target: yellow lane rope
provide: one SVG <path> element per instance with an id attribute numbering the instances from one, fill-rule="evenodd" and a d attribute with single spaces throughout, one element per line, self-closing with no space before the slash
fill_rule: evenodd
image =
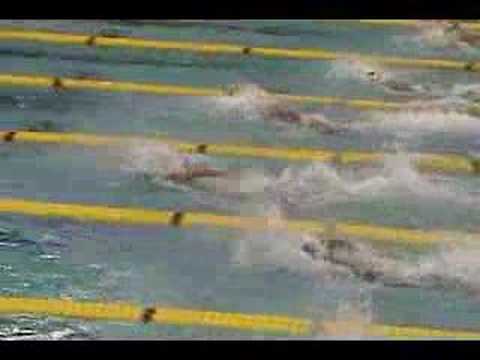
<path id="1" fill-rule="evenodd" d="M 272 159 L 278 159 L 292 161 L 311 161 L 326 162 L 342 166 L 357 164 L 370 164 L 381 163 L 384 158 L 385 154 L 381 153 L 364 151 L 337 151 L 329 149 L 290 148 L 280 147 L 273 147 L 246 145 L 224 144 L 188 143 L 180 140 L 163 137 L 135 137 L 73 133 L 38 132 L 20 131 L 0 131 L 0 138 L 6 142 L 16 142 L 77 145 L 88 146 L 124 145 L 128 143 L 138 141 L 143 142 L 162 143 L 173 147 L 178 151 L 190 153 L 199 153 L 220 156 L 246 157 Z M 469 157 L 453 154 L 433 154 L 426 153 L 412 155 L 418 168 L 423 171 L 441 171 L 451 173 L 480 174 L 480 160 Z"/>
<path id="2" fill-rule="evenodd" d="M 0 297 L 0 313 L 17 313 L 44 314 L 65 317 L 72 317 L 93 320 L 100 320 L 155 323 L 166 325 L 219 327 L 251 331 L 280 332 L 295 334 L 309 334 L 311 322 L 307 320 L 273 315 L 253 315 L 237 313 L 224 313 L 212 311 L 203 311 L 164 307 L 150 307 L 144 308 L 130 304 L 120 303 L 78 302 L 70 300 L 56 299 L 21 298 Z"/>
<path id="3" fill-rule="evenodd" d="M 124 92 L 132 92 L 153 94 L 160 95 L 176 95 L 199 96 L 219 96 L 223 95 L 222 89 L 205 88 L 197 87 L 157 84 L 114 81 L 87 79 L 61 78 L 52 76 L 32 75 L 0 74 L 0 85 L 7 86 L 18 86 L 48 88 L 51 87 L 57 89 L 73 89 Z"/>
<path id="4" fill-rule="evenodd" d="M 78 318 L 88 320 L 135 322 L 150 324 L 186 326 L 215 327 L 247 331 L 308 336 L 308 335 L 345 336 L 351 335 L 352 330 L 365 336 L 400 338 L 449 338 L 480 339 L 480 333 L 472 331 L 412 326 L 400 326 L 380 324 L 362 324 L 351 321 L 336 322 L 326 321 L 316 323 L 308 319 L 281 315 L 265 314 L 230 313 L 155 306 L 143 307 L 126 303 L 112 302 L 77 301 L 66 299 L 11 297 L 0 297 L 0 314 L 31 314 Z"/>
<path id="5" fill-rule="evenodd" d="M 224 96 L 231 96 L 221 87 L 213 88 L 151 83 L 128 82 L 91 79 L 64 78 L 52 76 L 10 74 L 0 73 L 0 86 L 19 86 L 26 87 L 53 88 L 59 90 L 75 89 L 80 90 L 91 90 L 117 92 L 129 92 L 158 95 L 193 96 L 213 97 Z M 314 103 L 325 105 L 347 106 L 360 109 L 369 110 L 396 110 L 401 108 L 405 104 L 399 103 L 386 102 L 379 100 L 357 99 L 351 99 L 322 96 L 311 96 L 276 94 L 271 94 L 287 101 Z"/>
<path id="6" fill-rule="evenodd" d="M 208 87 L 177 85 L 156 83 L 132 82 L 92 79 L 70 78 L 65 78 L 53 76 L 0 73 L 0 86 L 13 86 L 41 88 L 51 88 L 57 90 L 81 90 L 119 92 L 128 92 L 157 95 L 216 97 L 236 96 L 229 94 L 228 90 L 221 87 Z M 391 111 L 404 109 L 408 109 L 409 104 L 404 102 L 393 102 L 371 99 L 358 99 L 324 96 L 281 94 L 271 93 L 270 95 L 290 102 L 311 103 L 328 106 L 336 106 L 349 107 L 364 110 L 378 110 Z M 479 113 L 480 106 L 474 104 L 465 108 L 473 113 Z"/>
<path id="7" fill-rule="evenodd" d="M 57 77 L 55 76 L 15 74 L 7 73 L 0 73 L 0 86 L 12 86 L 50 88 L 57 90 L 80 90 L 120 92 L 130 92 L 157 95 L 217 97 L 236 96 L 230 94 L 229 91 L 222 87 L 208 87 L 177 85 L 156 83 L 128 82 L 122 81 Z M 389 111 L 400 110 L 409 108 L 409 104 L 405 102 L 393 102 L 371 99 L 358 99 L 324 96 L 282 94 L 270 93 L 270 95 L 287 101 L 305 103 L 314 103 L 327 106 L 338 106 L 349 107 L 364 110 L 380 110 Z M 464 108 L 477 115 L 480 111 L 480 106 L 473 104 Z"/>
<path id="8" fill-rule="evenodd" d="M 181 211 L 180 212 L 139 208 L 124 208 L 115 206 L 76 204 L 71 203 L 43 202 L 12 198 L 0 198 L 0 213 L 31 216 L 64 218 L 78 221 L 97 222 L 115 224 L 144 225 L 169 225 L 177 227 L 210 226 L 243 230 L 277 230 L 297 232 L 310 231 L 331 235 L 332 229 L 331 221 L 313 220 L 287 220 L 279 222 L 277 220 L 261 217 L 253 217 L 217 214 L 213 213 Z M 383 241 L 420 246 L 427 246 L 440 242 L 463 241 L 480 241 L 480 234 L 438 230 L 421 230 L 399 227 L 364 224 L 353 222 L 336 222 L 334 228 L 335 234 L 341 236 L 361 238 L 374 241 Z"/>
<path id="9" fill-rule="evenodd" d="M 216 43 L 147 39 L 124 37 L 114 37 L 46 31 L 9 29 L 0 29 L 0 40 L 19 41 L 28 41 L 66 45 L 81 45 L 103 47 L 111 47 L 144 49 L 186 51 L 208 54 L 223 54 L 266 57 L 273 58 L 284 58 L 310 60 L 325 60 L 329 61 L 352 57 L 363 59 L 386 65 L 395 66 L 453 70 L 480 71 L 480 64 L 453 60 L 431 59 L 423 59 L 417 58 L 413 59 L 387 56 L 358 54 L 317 49 L 296 49 L 259 47 L 237 44 Z"/>

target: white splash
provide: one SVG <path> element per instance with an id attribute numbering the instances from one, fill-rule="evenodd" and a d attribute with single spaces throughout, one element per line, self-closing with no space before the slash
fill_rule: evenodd
<path id="1" fill-rule="evenodd" d="M 125 156 L 126 161 L 122 169 L 128 172 L 139 173 L 141 172 L 156 175 L 164 175 L 181 167 L 183 160 L 183 156 L 167 145 L 155 143 L 146 144 L 135 143 L 137 144 L 131 144 Z"/>
<path id="2" fill-rule="evenodd" d="M 379 74 L 384 79 L 390 79 L 394 76 L 380 65 L 373 62 L 369 62 L 353 57 L 349 57 L 331 62 L 331 68 L 325 76 L 328 79 L 353 79 L 364 82 L 370 82 L 367 75 L 368 73 L 373 71 Z"/>
<path id="3" fill-rule="evenodd" d="M 214 118 L 219 117 L 225 119 L 234 121 L 239 120 L 244 120 L 257 121 L 261 118 L 258 111 L 259 107 L 276 101 L 275 97 L 256 84 L 246 83 L 231 86 L 233 91 L 232 96 L 226 96 L 216 97 L 209 100 L 211 107 L 210 116 Z"/>
<path id="4" fill-rule="evenodd" d="M 455 31 L 448 31 L 450 24 L 446 21 L 419 21 L 417 27 L 418 31 L 416 35 L 398 35 L 394 37 L 394 42 L 400 47 L 404 47 L 405 45 L 412 44 L 420 49 L 431 48 L 449 48 L 457 50 L 459 49 L 467 52 L 472 51 L 472 48 L 466 44 L 458 41 L 458 37 L 455 33 Z"/>
<path id="5" fill-rule="evenodd" d="M 162 144 L 157 142 L 134 142 L 129 143 L 123 157 L 123 161 L 121 169 L 127 173 L 134 175 L 148 175 L 153 183 L 158 184 L 166 184 L 165 176 L 172 172 L 181 170 L 186 162 L 205 162 L 207 158 L 201 154 L 190 155 L 180 153 L 170 146 L 166 144 Z M 180 185 L 175 185 L 176 188 L 185 188 Z"/>
<path id="6" fill-rule="evenodd" d="M 451 95 L 453 96 L 457 96 L 465 98 L 469 98 L 478 99 L 480 98 L 480 84 L 476 83 L 474 84 L 454 84 L 451 91 Z"/>
<path id="7" fill-rule="evenodd" d="M 445 286 L 456 287 L 466 290 L 480 299 L 480 277 L 478 276 L 480 269 L 480 263 L 478 260 L 480 256 L 480 248 L 476 241 L 471 241 L 466 244 L 461 244 L 453 243 L 449 246 L 444 247 L 433 253 L 421 257 L 417 263 L 406 269 L 405 277 L 409 280 L 418 282 L 419 284 L 431 282 L 433 278 L 436 282 L 443 282 Z"/>
<path id="8" fill-rule="evenodd" d="M 322 334 L 319 334 L 318 338 L 336 338 L 352 340 L 359 340 L 368 338 L 367 331 L 368 325 L 373 322 L 373 306 L 370 298 L 364 299 L 349 300 L 345 300 L 339 303 L 335 315 L 335 319 L 324 324 Z"/>
<path id="9" fill-rule="evenodd" d="M 360 122 L 352 125 L 352 128 L 362 132 L 369 132 L 373 130 L 382 133 L 394 134 L 397 138 L 404 140 L 410 140 L 437 133 L 446 133 L 464 135 L 470 135 L 473 133 L 480 133 L 480 123 L 477 118 L 465 113 L 460 112 L 454 109 L 448 109 L 447 107 L 431 105 L 429 110 L 428 104 L 423 107 L 420 104 L 416 109 L 413 105 L 411 109 L 403 111 L 386 113 L 384 112 L 375 112 L 371 114 L 369 121 Z"/>
<path id="10" fill-rule="evenodd" d="M 376 169 L 365 169 L 366 177 L 361 170 L 349 176 L 340 174 L 337 169 L 327 164 L 315 163 L 303 168 L 286 168 L 277 180 L 273 180 L 269 190 L 272 194 L 272 198 L 278 203 L 301 209 L 312 209 L 319 208 L 331 203 L 368 200 L 379 197 L 387 198 L 398 197 L 411 197 L 417 199 L 434 199 L 438 201 L 450 201 L 464 205 L 471 205 L 476 203 L 470 192 L 460 186 L 461 184 L 447 177 L 425 175 L 418 172 L 413 164 L 414 156 L 402 153 L 386 155 L 382 168 Z"/>

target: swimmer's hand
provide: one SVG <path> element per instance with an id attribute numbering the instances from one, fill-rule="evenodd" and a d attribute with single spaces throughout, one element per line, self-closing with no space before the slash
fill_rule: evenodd
<path id="1" fill-rule="evenodd" d="M 203 164 L 197 164 L 180 170 L 174 171 L 166 175 L 166 179 L 176 182 L 188 182 L 193 180 L 197 178 L 214 177 L 222 177 L 227 176 L 228 172 L 212 168 L 209 167 Z"/>

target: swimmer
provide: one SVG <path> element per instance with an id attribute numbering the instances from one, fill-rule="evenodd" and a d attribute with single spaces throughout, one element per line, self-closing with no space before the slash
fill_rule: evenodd
<path id="1" fill-rule="evenodd" d="M 349 241 L 341 239 L 328 239 L 310 235 L 304 237 L 301 248 L 302 252 L 309 256 L 312 260 L 316 261 L 320 260 L 335 265 L 344 270 L 346 270 L 364 281 L 371 283 L 380 282 L 386 286 L 399 287 L 410 287 L 419 285 L 407 282 L 398 275 L 398 265 L 395 261 L 381 257 L 367 248 Z"/>
<path id="2" fill-rule="evenodd" d="M 411 95 L 428 90 L 421 87 L 419 85 L 413 84 L 405 80 L 400 80 L 383 70 L 383 68 L 376 63 L 360 58 L 348 56 L 339 62 L 344 64 L 342 66 L 347 66 L 349 73 L 353 73 L 354 77 L 361 81 L 365 81 L 373 85 L 382 87 L 389 92 Z"/>
<path id="3" fill-rule="evenodd" d="M 254 95 L 257 101 L 257 109 L 262 117 L 268 121 L 299 125 L 314 128 L 319 131 L 330 134 L 339 132 L 347 128 L 343 125 L 335 124 L 324 116 L 320 114 L 307 113 L 298 111 L 294 109 L 287 104 L 281 102 L 272 95 L 260 88 L 252 86 L 235 84 L 226 89 L 226 93 L 230 96 L 245 94 L 249 88 L 251 93 Z"/>
<path id="4" fill-rule="evenodd" d="M 413 94 L 419 92 L 419 87 L 411 84 L 405 81 L 390 79 L 386 78 L 385 74 L 379 70 L 368 70 L 366 74 L 367 78 L 372 84 L 379 85 L 389 91 L 399 93 L 397 92 L 404 93 L 409 93 Z M 426 90 L 431 90 L 427 88 Z"/>
<path id="5" fill-rule="evenodd" d="M 424 31 L 424 37 L 428 40 L 432 41 L 434 38 L 441 39 L 441 42 L 435 41 L 438 44 L 444 44 L 444 46 L 455 48 L 464 48 L 466 46 L 474 47 L 480 45 L 480 33 L 465 28 L 461 23 L 445 20 L 441 20 L 437 21 L 426 21 L 419 24 L 419 28 Z"/>
<path id="6" fill-rule="evenodd" d="M 458 23 L 450 23 L 446 29 L 446 33 L 453 33 L 458 41 L 459 42 L 466 44 L 470 46 L 475 47 L 480 45 L 480 33 L 466 29 L 461 24 L 457 22 Z"/>
<path id="7" fill-rule="evenodd" d="M 278 121 L 291 124 L 295 124 L 312 128 L 314 128 L 324 133 L 333 134 L 346 129 L 345 127 L 335 124 L 322 115 L 320 114 L 312 114 L 295 111 L 287 106 L 278 103 L 276 104 L 270 104 L 267 106 L 260 109 L 260 112 L 265 119 L 269 121 Z"/>
<path id="8" fill-rule="evenodd" d="M 124 156 L 123 161 L 125 161 L 123 168 L 127 171 L 136 174 L 141 174 L 148 179 L 160 179 L 168 180 L 179 183 L 184 182 L 190 182 L 196 179 L 203 178 L 212 178 L 225 177 L 230 175 L 235 172 L 228 170 L 223 170 L 217 169 L 209 165 L 207 161 L 200 155 L 185 154 L 166 144 L 146 143 L 137 144 L 133 142 L 131 148 Z"/>
<path id="9" fill-rule="evenodd" d="M 175 167 L 166 173 L 165 179 L 176 182 L 190 182 L 195 179 L 202 178 L 211 178 L 224 177 L 228 175 L 230 171 L 216 169 L 210 166 L 205 162 L 195 162 L 193 158 L 189 155 L 185 154 L 180 154 L 176 153 L 175 155 L 180 161 L 180 165 Z"/>
<path id="10" fill-rule="evenodd" d="M 433 273 L 411 272 L 416 266 L 381 254 L 363 244 L 350 241 L 344 239 L 328 238 L 323 238 L 315 234 L 303 235 L 302 242 L 301 251 L 314 261 L 321 260 L 334 265 L 356 276 L 366 282 L 371 283 L 380 283 L 385 286 L 396 287 L 417 287 L 444 288 L 448 286 L 455 287 L 461 286 L 465 290 L 478 296 L 479 290 L 455 277 L 449 277 Z"/>
<path id="11" fill-rule="evenodd" d="M 199 164 L 191 164 L 187 166 L 183 166 L 179 169 L 172 171 L 167 174 L 165 178 L 172 181 L 177 182 L 189 182 L 195 179 L 200 178 L 212 178 L 223 177 L 228 176 L 229 172 L 225 170 L 221 170 L 209 167 L 207 164 L 201 163 Z"/>

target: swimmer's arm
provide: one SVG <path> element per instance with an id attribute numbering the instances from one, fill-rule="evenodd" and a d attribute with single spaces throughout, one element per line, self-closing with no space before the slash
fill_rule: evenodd
<path id="1" fill-rule="evenodd" d="M 327 119 L 322 117 L 307 115 L 303 115 L 301 119 L 301 124 L 311 127 L 313 127 L 323 132 L 332 134 L 340 132 L 346 129 L 346 125 L 338 125 Z"/>
<path id="2" fill-rule="evenodd" d="M 197 169 L 188 169 L 173 172 L 169 173 L 166 177 L 167 180 L 176 181 L 189 181 L 193 180 L 197 178 L 220 177 L 226 176 L 228 173 L 227 171 L 210 168 L 199 168 Z"/>
<path id="3" fill-rule="evenodd" d="M 191 174 L 192 178 L 213 177 L 222 177 L 227 175 L 228 173 L 227 171 L 210 168 L 206 168 L 204 169 L 197 169 L 192 171 Z"/>
<path id="4" fill-rule="evenodd" d="M 470 45 L 474 45 L 475 46 L 480 44 L 480 34 L 465 30 L 460 30 L 458 36 L 460 41 L 462 41 Z"/>
<path id="5" fill-rule="evenodd" d="M 389 80 L 387 80 L 382 83 L 385 87 L 397 91 L 414 91 L 413 85 L 406 81 Z"/>
<path id="6" fill-rule="evenodd" d="M 280 121 L 288 123 L 301 123 L 301 115 L 297 112 L 287 107 L 288 106 L 277 104 L 272 104 L 265 106 L 262 112 L 264 117 L 268 120 L 276 121 Z"/>

